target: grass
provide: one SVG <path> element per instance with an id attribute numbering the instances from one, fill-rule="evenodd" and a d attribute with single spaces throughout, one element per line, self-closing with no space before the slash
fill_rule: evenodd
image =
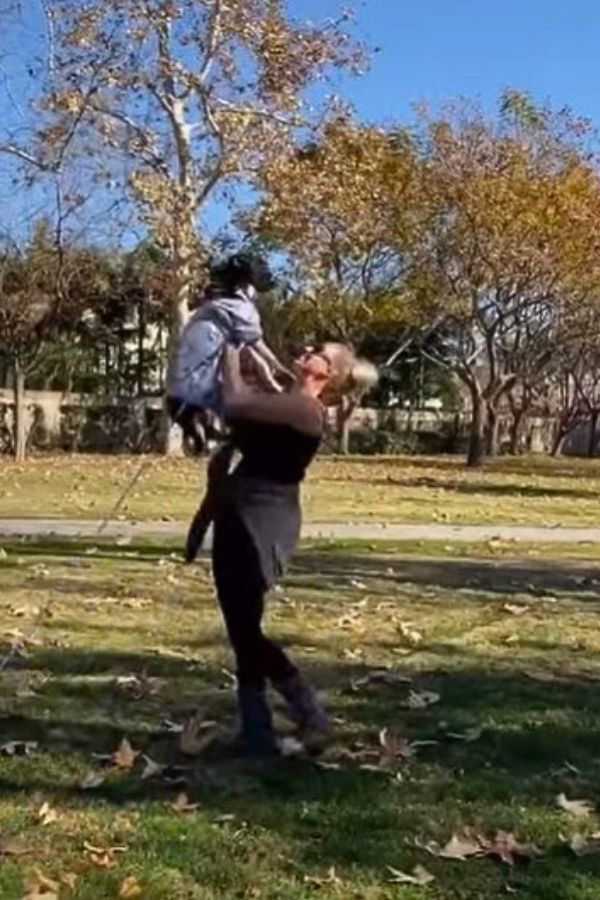
<path id="1" fill-rule="evenodd" d="M 337 721 L 336 745 L 330 752 L 340 768 L 323 768 L 304 758 L 251 766 L 209 757 L 193 760 L 180 756 L 176 739 L 162 727 L 165 717 L 180 723 L 196 706 L 223 731 L 234 721 L 229 658 L 206 564 L 183 568 L 167 547 L 17 540 L 5 543 L 0 565 L 0 638 L 5 648 L 22 633 L 31 639 L 0 680 L 1 740 L 38 741 L 33 756 L 0 757 L 0 898 L 22 900 L 27 877 L 76 875 L 75 889 L 60 895 L 78 900 L 116 899 L 127 877 L 135 879 L 144 900 L 361 898 L 365 900 L 489 900 L 513 891 L 526 900 L 597 900 L 600 856 L 577 858 L 564 846 L 572 834 L 597 830 L 597 818 L 577 821 L 554 807 L 556 794 L 596 800 L 600 766 L 600 636 L 600 580 L 596 562 L 561 558 L 555 547 L 551 563 L 539 558 L 535 547 L 525 559 L 507 558 L 501 547 L 479 548 L 480 559 L 457 558 L 467 548 L 432 547 L 428 557 L 406 544 L 403 558 L 365 545 L 310 545 L 299 554 L 285 587 L 270 600 L 269 629 L 287 644 L 320 688 Z M 443 842 L 465 826 L 487 835 L 502 829 L 541 846 L 544 856 L 529 865 L 510 867 L 486 859 L 457 862 L 432 857 L 416 845 L 433 840 Z M 157 762 L 184 765 L 183 786 L 140 777 L 141 766 L 109 777 L 95 790 L 81 790 L 80 780 L 101 764 L 93 755 L 113 752 L 123 737 Z M 380 728 L 411 740 L 438 741 L 388 770 L 363 770 L 360 760 L 378 761 Z M 404 709 L 408 685 L 359 681 L 381 667 L 441 696 L 438 704 L 423 710 Z M 409 872 L 419 863 L 436 877 L 427 888 L 390 884 L 387 865 Z M 169 806 L 182 789 L 196 808 L 182 815 Z M 92 859 L 85 845 L 128 848 L 121 853 Z M 475 726 L 482 737 L 467 744 L 446 736 Z M 46 802 L 57 816 L 44 826 L 38 812 Z M 402 637 L 403 624 L 423 637 Z"/>
<path id="2" fill-rule="evenodd" d="M 555 526 L 596 526 L 598 522 L 597 498 L 600 492 L 600 460 L 531 458 L 502 458 L 491 461 L 480 471 L 468 471 L 460 458 L 439 457 L 349 458 L 322 457 L 312 468 L 305 489 L 305 509 L 308 520 L 327 522 L 376 521 L 396 522 L 478 524 L 521 524 Z M 70 456 L 34 457 L 21 467 L 5 459 L 0 466 L 0 503 L 3 516 L 103 518 L 144 462 L 138 457 L 116 456 Z M 192 460 L 172 460 L 149 458 L 140 478 L 128 496 L 120 516 L 137 519 L 188 519 L 197 504 L 204 477 L 203 466 Z"/>

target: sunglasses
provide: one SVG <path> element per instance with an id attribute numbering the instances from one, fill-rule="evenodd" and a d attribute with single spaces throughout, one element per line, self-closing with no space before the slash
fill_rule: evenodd
<path id="1" fill-rule="evenodd" d="M 327 366 L 327 371 L 324 377 L 329 377 L 332 369 L 332 362 L 326 352 L 324 344 L 313 345 L 304 347 L 302 355 L 311 357 L 316 356 L 323 360 Z"/>

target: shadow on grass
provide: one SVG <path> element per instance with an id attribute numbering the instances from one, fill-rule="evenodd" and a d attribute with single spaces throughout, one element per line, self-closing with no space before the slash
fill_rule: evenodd
<path id="1" fill-rule="evenodd" d="M 8 739 L 38 740 L 40 755 L 21 761 L 0 776 L 0 793 L 19 794 L 39 791 L 81 805 L 143 806 L 170 800 L 182 787 L 141 780 L 139 774 L 123 773 L 92 792 L 81 790 L 64 757 L 93 766 L 91 753 L 109 753 L 119 744 L 125 730 L 110 720 L 111 709 L 118 711 L 132 745 L 157 761 L 186 766 L 184 790 L 212 820 L 226 813 L 237 823 L 248 822 L 290 842 L 303 866 L 325 872 L 332 865 L 380 877 L 385 860 L 406 869 L 421 861 L 449 888 L 444 898 L 502 896 L 508 873 L 489 862 L 462 864 L 462 868 L 429 858 L 414 848 L 414 837 L 446 840 L 453 830 L 470 824 L 484 831 L 497 828 L 513 831 L 524 810 L 530 810 L 529 828 L 542 815 L 553 817 L 554 797 L 563 790 L 569 796 L 594 796 L 600 773 L 600 693 L 594 683 L 548 684 L 535 682 L 516 671 L 496 671 L 468 660 L 460 671 L 427 670 L 415 675 L 415 685 L 439 692 L 440 704 L 418 712 L 401 708 L 407 687 L 374 683 L 352 692 L 351 679 L 367 674 L 363 665 L 314 661 L 309 674 L 316 684 L 326 686 L 334 713 L 343 718 L 338 740 L 347 748 L 378 747 L 378 732 L 383 726 L 409 739 L 437 741 L 400 766 L 401 780 L 393 780 L 388 773 L 363 772 L 357 763 L 343 762 L 341 770 L 325 771 L 307 760 L 287 760 L 257 765 L 207 757 L 192 762 L 179 754 L 174 737 L 159 730 L 162 717 L 177 717 L 179 707 L 160 699 L 125 701 L 108 683 L 70 687 L 61 694 L 59 683 L 41 689 L 42 710 L 0 718 L 1 733 Z M 178 683 L 191 678 L 202 679 L 199 703 L 209 702 L 211 714 L 231 723 L 232 690 L 219 687 L 223 677 L 216 666 L 190 668 L 188 659 L 159 659 L 145 653 L 78 652 L 68 648 L 58 651 L 38 650 L 19 667 L 43 668 L 58 680 L 72 675 L 140 671 Z M 550 852 L 540 863 L 509 876 L 528 898 L 578 899 L 589 895 L 572 893 L 570 885 L 579 877 L 600 875 L 600 860 L 575 861 L 557 846 L 555 821 L 542 828 Z M 469 744 L 446 736 L 474 726 L 482 727 L 481 737 Z"/>
<path id="2" fill-rule="evenodd" d="M 455 494 L 474 495 L 487 495 L 499 497 L 509 497 L 515 500 L 538 499 L 592 500 L 597 498 L 597 486 L 595 482 L 586 488 L 556 487 L 545 485 L 510 484 L 495 483 L 489 480 L 473 481 L 465 481 L 429 476 L 399 476 L 391 474 L 384 478 L 352 478 L 352 484 L 365 484 L 377 487 L 440 490 Z M 339 482 L 347 482 L 347 477 L 339 476 Z M 334 476 L 327 481 L 337 481 Z"/>
<path id="3" fill-rule="evenodd" d="M 592 563 L 576 564 L 533 561 L 447 559 L 381 558 L 339 553 L 333 555 L 306 551 L 295 557 L 291 570 L 291 576 L 315 576 L 315 580 L 301 583 L 314 590 L 350 588 L 352 579 L 372 577 L 384 582 L 386 592 L 392 584 L 414 584 L 426 587 L 465 590 L 478 589 L 485 592 L 506 594 L 521 593 L 543 596 L 557 593 L 566 595 L 570 598 L 593 602 L 600 596 L 600 568 Z M 470 599 L 465 595 L 461 600 Z"/>

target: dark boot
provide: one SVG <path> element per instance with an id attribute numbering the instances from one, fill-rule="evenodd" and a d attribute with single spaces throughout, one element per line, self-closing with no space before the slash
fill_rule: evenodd
<path id="1" fill-rule="evenodd" d="M 299 673 L 294 673 L 285 679 L 273 681 L 273 687 L 286 701 L 290 716 L 298 727 L 302 736 L 316 739 L 325 737 L 331 729 L 331 722 L 312 688 Z"/>
<path id="2" fill-rule="evenodd" d="M 276 735 L 273 728 L 271 711 L 268 704 L 264 687 L 250 684 L 238 686 L 238 706 L 241 723 L 241 727 L 236 743 L 242 755 L 257 757 L 272 756 L 277 755 L 279 751 Z"/>

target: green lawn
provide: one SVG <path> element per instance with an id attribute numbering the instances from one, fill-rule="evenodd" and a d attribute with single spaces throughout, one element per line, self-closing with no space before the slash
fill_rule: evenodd
<path id="1" fill-rule="evenodd" d="M 270 602 L 270 630 L 285 641 L 321 688 L 337 722 L 336 738 L 322 765 L 304 758 L 257 765 L 228 762 L 208 753 L 198 758 L 183 757 L 164 719 L 180 723 L 197 707 L 209 733 L 228 731 L 234 718 L 230 665 L 206 564 L 184 569 L 171 555 L 171 547 L 5 541 L 0 561 L 0 638 L 4 649 L 25 633 L 26 649 L 0 677 L 1 741 L 37 741 L 30 755 L 0 755 L 0 898 L 22 900 L 27 879 L 62 883 L 54 895 L 82 900 L 138 896 L 148 900 L 186 900 L 326 898 L 484 900 L 512 895 L 540 900 L 598 900 L 600 854 L 576 857 L 566 845 L 575 836 L 600 830 L 600 819 L 593 813 L 580 820 L 555 807 L 556 795 L 597 802 L 600 773 L 600 572 L 596 563 L 562 559 L 558 548 L 548 562 L 531 546 L 523 560 L 492 547 L 478 559 L 459 558 L 453 548 L 430 548 L 431 556 L 387 555 L 360 545 L 305 547 L 284 587 Z M 443 844 L 466 828 L 489 839 L 501 830 L 540 847 L 540 858 L 514 867 L 487 858 L 458 861 L 440 858 L 422 849 L 431 840 Z M 141 756 L 132 769 L 108 774 L 95 754 L 112 754 L 124 737 L 159 765 L 182 766 L 144 780 Z M 409 758 L 383 759 L 378 733 L 386 727 L 391 738 L 435 742 L 401 750 Z M 426 887 L 393 885 L 388 867 L 410 873 L 419 864 L 436 878 Z M 410 691 L 438 693 L 440 701 L 425 709 L 405 708 Z M 107 776 L 97 788 L 83 789 L 80 782 L 91 772 Z M 192 809 L 177 812 L 171 804 L 184 791 Z"/>
<path id="2" fill-rule="evenodd" d="M 313 466 L 305 491 L 306 517 L 316 521 L 376 521 L 428 523 L 567 525 L 597 525 L 600 488 L 600 460 L 531 458 L 503 458 L 489 462 L 481 471 L 467 471 L 461 459 L 440 457 L 348 458 L 323 457 Z M 123 456 L 71 456 L 35 457 L 20 467 L 6 459 L 0 461 L 0 509 L 3 516 L 103 518 L 143 464 L 142 473 L 121 511 L 121 516 L 135 519 L 188 518 L 196 507 L 204 476 L 203 465 L 191 460 L 146 459 Z"/>

